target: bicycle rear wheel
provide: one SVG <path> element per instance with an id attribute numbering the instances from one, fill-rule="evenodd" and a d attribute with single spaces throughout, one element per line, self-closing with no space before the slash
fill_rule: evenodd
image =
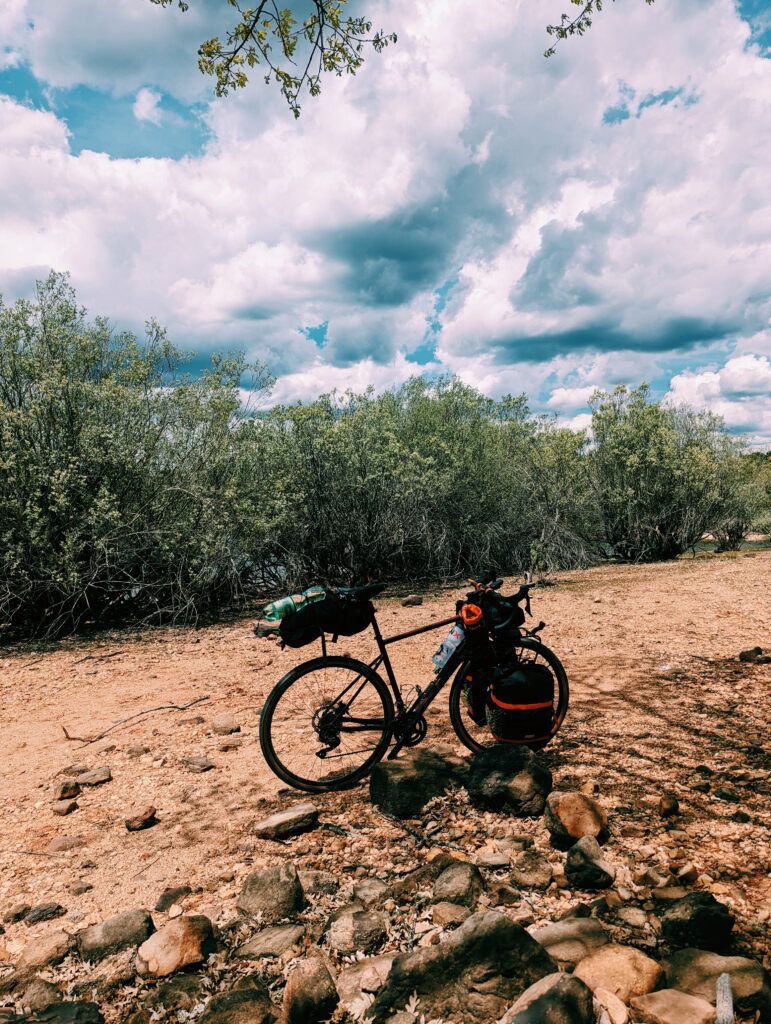
<path id="1" fill-rule="evenodd" d="M 261 714 L 259 735 L 262 752 L 271 770 L 291 787 L 312 792 L 330 791 L 347 787 L 364 777 L 384 755 L 389 744 L 394 716 L 392 697 L 387 685 L 372 668 L 354 659 L 343 657 L 325 657 L 306 662 L 292 670 L 280 680 L 268 696 Z"/>
<path id="2" fill-rule="evenodd" d="M 521 638 L 512 644 L 520 660 L 545 664 L 555 676 L 555 695 L 551 733 L 544 739 L 524 744 L 534 750 L 541 749 L 548 744 L 560 728 L 568 710 L 569 700 L 569 685 L 565 670 L 555 653 L 535 639 Z M 459 669 L 452 683 L 449 699 L 449 710 L 451 722 L 458 737 L 464 745 L 472 751 L 477 752 L 501 744 L 492 735 L 485 721 L 477 722 L 463 695 L 464 683 L 470 664 L 467 660 Z"/>

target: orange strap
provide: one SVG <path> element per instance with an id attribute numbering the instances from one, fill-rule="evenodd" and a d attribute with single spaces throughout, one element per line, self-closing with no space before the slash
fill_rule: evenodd
<path id="1" fill-rule="evenodd" d="M 507 710 L 530 710 L 552 708 L 553 702 L 551 701 L 539 703 L 527 704 L 511 704 L 505 703 L 496 698 L 494 694 L 491 693 L 491 700 L 497 706 Z"/>

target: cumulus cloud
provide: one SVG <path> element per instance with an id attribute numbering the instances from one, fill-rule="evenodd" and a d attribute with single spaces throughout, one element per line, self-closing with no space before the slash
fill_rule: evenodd
<path id="1" fill-rule="evenodd" d="M 163 114 L 159 107 L 161 99 L 160 94 L 148 88 L 142 88 L 137 93 L 132 109 L 135 118 L 139 121 L 149 122 L 156 125 L 160 125 L 163 118 Z"/>

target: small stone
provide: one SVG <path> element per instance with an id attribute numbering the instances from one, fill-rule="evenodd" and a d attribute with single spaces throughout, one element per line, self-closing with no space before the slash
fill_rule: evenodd
<path id="1" fill-rule="evenodd" d="M 136 744 L 128 747 L 127 751 L 127 755 L 132 758 L 137 758 L 145 755 L 151 752 L 151 748 L 149 746 Z"/>
<path id="2" fill-rule="evenodd" d="M 196 1024 L 274 1024 L 275 1015 L 267 988 L 262 984 L 255 984 L 253 979 L 246 977 L 244 986 L 231 991 L 218 993 L 210 999 L 202 1015 L 196 1018 Z"/>
<path id="3" fill-rule="evenodd" d="M 602 856 L 602 852 L 596 839 L 588 835 L 573 845 L 568 854 L 565 866 L 566 877 L 570 883 L 578 888 L 594 890 L 607 888 L 613 883 L 615 876 L 615 871 L 611 864 Z"/>
<path id="4" fill-rule="evenodd" d="M 181 917 L 167 923 L 140 946 L 137 953 L 136 968 L 138 974 L 144 978 L 166 976 L 186 966 L 205 962 L 209 954 L 215 951 L 216 946 L 211 921 L 203 915 L 191 915 Z"/>
<path id="5" fill-rule="evenodd" d="M 359 951 L 370 952 L 382 944 L 386 937 L 388 928 L 388 918 L 384 913 L 370 909 L 353 910 L 343 908 L 343 912 L 332 920 L 326 932 L 326 938 L 330 947 L 340 954 L 350 955 Z"/>
<path id="6" fill-rule="evenodd" d="M 466 907 L 448 902 L 441 902 L 433 905 L 432 910 L 432 922 L 437 925 L 444 928 L 455 927 L 463 923 L 470 915 L 470 910 Z"/>
<path id="7" fill-rule="evenodd" d="M 243 745 L 244 739 L 242 735 L 232 735 L 221 738 L 217 744 L 218 751 L 227 752 L 238 749 Z"/>
<path id="8" fill-rule="evenodd" d="M 505 882 L 493 878 L 488 884 L 488 888 L 487 892 L 491 906 L 512 906 L 518 904 L 521 900 L 521 892 Z"/>
<path id="9" fill-rule="evenodd" d="M 86 846 L 85 840 L 80 837 L 64 836 L 60 836 L 53 839 L 46 848 L 46 852 L 53 853 L 66 852 Z"/>
<path id="10" fill-rule="evenodd" d="M 623 922 L 633 928 L 639 929 L 643 929 L 647 923 L 647 914 L 644 910 L 634 907 L 622 907 L 616 911 L 616 917 Z"/>
<path id="11" fill-rule="evenodd" d="M 15 924 L 22 920 L 31 909 L 31 904 L 24 902 L 20 902 L 11 906 L 8 910 L 4 912 L 2 919 L 5 924 Z"/>
<path id="12" fill-rule="evenodd" d="M 102 766 L 83 773 L 78 776 L 78 782 L 81 787 L 86 786 L 93 787 L 101 785 L 112 780 L 111 770 L 107 766 Z"/>
<path id="13" fill-rule="evenodd" d="M 550 833 L 552 845 L 558 849 L 567 850 L 584 836 L 594 838 L 601 844 L 608 840 L 610 834 L 607 814 L 603 807 L 594 799 L 580 792 L 570 791 L 552 793 L 547 800 L 545 811 L 545 824 Z"/>
<path id="14" fill-rule="evenodd" d="M 737 804 L 741 802 L 741 796 L 737 791 L 728 787 L 719 787 L 714 790 L 714 796 L 724 802 Z"/>
<path id="15" fill-rule="evenodd" d="M 730 944 L 734 921 L 734 917 L 725 905 L 717 901 L 711 893 L 698 892 L 689 894 L 677 901 L 662 914 L 661 918 L 663 938 L 676 948 L 692 947 L 719 953 L 725 952 Z"/>
<path id="16" fill-rule="evenodd" d="M 237 948 L 233 955 L 240 959 L 259 959 L 263 957 L 275 958 L 279 957 L 287 951 L 297 946 L 303 941 L 305 930 L 302 925 L 285 925 L 281 926 L 270 926 L 262 930 L 245 943 Z"/>
<path id="17" fill-rule="evenodd" d="M 739 661 L 749 663 L 755 663 L 759 657 L 763 656 L 763 649 L 758 646 L 753 648 L 741 651 L 738 657 Z"/>
<path id="18" fill-rule="evenodd" d="M 336 986 L 328 968 L 320 957 L 312 957 L 298 964 L 289 974 L 283 995 L 282 1006 L 283 1011 L 282 1020 L 287 1024 L 318 1024 L 329 1019 L 340 1001 Z"/>
<path id="19" fill-rule="evenodd" d="M 294 918 L 303 909 L 305 902 L 303 890 L 294 865 L 289 862 L 256 871 L 247 876 L 237 901 L 237 907 L 242 913 L 250 915 L 262 914 L 262 919 L 268 923 L 276 923 L 284 919 Z"/>
<path id="20" fill-rule="evenodd" d="M 703 999 L 672 989 L 665 989 L 632 999 L 631 1006 L 647 1024 L 712 1024 L 715 1020 L 715 1009 L 710 1003 Z"/>
<path id="21" fill-rule="evenodd" d="M 612 944 L 608 944 L 586 957 L 577 965 L 574 974 L 582 980 L 592 989 L 600 987 L 609 991 L 615 995 L 623 1002 L 628 1004 L 632 998 L 648 994 L 657 987 L 664 973 L 660 964 L 633 947 Z"/>
<path id="22" fill-rule="evenodd" d="M 698 877 L 698 869 L 690 862 L 686 862 L 677 872 L 676 879 L 684 885 L 690 885 L 695 883 Z"/>
<path id="23" fill-rule="evenodd" d="M 17 963 L 17 972 L 22 973 L 29 970 L 33 970 L 60 963 L 73 949 L 75 942 L 74 937 L 61 930 L 46 933 L 35 941 L 25 946 Z"/>
<path id="24" fill-rule="evenodd" d="M 432 902 L 446 902 L 464 905 L 472 908 L 476 906 L 478 899 L 485 887 L 484 881 L 477 867 L 463 862 L 457 862 L 447 868 L 439 875 L 434 884 L 433 889 Z"/>
<path id="25" fill-rule="evenodd" d="M 294 805 L 286 810 L 278 812 L 259 822 L 253 827 L 257 838 L 274 840 L 281 839 L 313 829 L 318 825 L 319 809 L 311 802 L 302 802 Z"/>
<path id="26" fill-rule="evenodd" d="M 477 866 L 492 870 L 498 870 L 509 866 L 510 860 L 509 853 L 498 851 L 487 850 L 477 855 L 475 859 Z"/>
<path id="27" fill-rule="evenodd" d="M 628 1024 L 629 1020 L 629 1015 L 626 1007 L 622 1001 L 614 994 L 600 987 L 596 987 L 593 991 L 594 998 L 606 1013 L 608 1020 L 607 1024 Z"/>
<path id="28" fill-rule="evenodd" d="M 29 926 L 56 918 L 66 914 L 66 908 L 55 902 L 51 902 L 32 907 L 28 910 L 23 919 L 24 923 Z"/>
<path id="29" fill-rule="evenodd" d="M 148 911 L 143 909 L 133 909 L 108 918 L 100 924 L 94 925 L 80 932 L 77 937 L 80 955 L 85 960 L 99 960 L 118 951 L 134 946 L 138 946 L 148 940 L 155 930 L 152 918 Z"/>
<path id="30" fill-rule="evenodd" d="M 590 780 L 583 783 L 582 784 L 579 791 L 583 794 L 594 798 L 598 796 L 600 792 L 600 786 L 596 781 Z"/>
<path id="31" fill-rule="evenodd" d="M 553 869 L 548 860 L 540 853 L 534 850 L 527 850 L 511 866 L 510 877 L 513 882 L 523 888 L 546 890 L 551 883 L 553 876 Z"/>
<path id="32" fill-rule="evenodd" d="M 81 790 L 80 784 L 74 780 L 64 780 L 56 788 L 54 799 L 56 802 L 70 800 L 76 797 L 80 794 Z"/>
<path id="33" fill-rule="evenodd" d="M 364 994 L 372 994 L 377 992 L 383 985 L 389 973 L 394 959 L 394 955 L 385 954 L 360 960 L 356 965 L 342 971 L 337 979 L 337 990 L 342 1004 L 350 1013 Z"/>
<path id="34" fill-rule="evenodd" d="M 158 823 L 156 816 L 156 808 L 151 805 L 133 810 L 124 821 L 126 829 L 130 832 L 135 832 L 147 829 Z"/>
<path id="35" fill-rule="evenodd" d="M 216 735 L 224 736 L 240 732 L 240 726 L 234 716 L 229 713 L 223 713 L 214 717 L 211 721 L 211 726 L 212 732 Z"/>
<path id="36" fill-rule="evenodd" d="M 183 763 L 192 773 L 205 773 L 215 768 L 215 764 L 206 756 L 194 756 L 181 759 Z"/>
<path id="37" fill-rule="evenodd" d="M 36 976 L 25 988 L 20 998 L 20 1003 L 25 1009 L 33 1012 L 41 1010 L 62 1001 L 62 994 L 56 986 L 48 981 Z"/>
<path id="38" fill-rule="evenodd" d="M 35 1012 L 31 1017 L 9 1018 L 13 1022 L 35 1022 L 35 1024 L 104 1024 L 104 1018 L 96 1003 L 81 1001 L 68 1001 L 49 1004 L 46 1008 Z"/>
<path id="39" fill-rule="evenodd" d="M 192 888 L 188 885 L 165 888 L 161 894 L 154 908 L 157 913 L 166 913 L 173 905 L 178 904 L 187 896 L 192 893 Z"/>
<path id="40" fill-rule="evenodd" d="M 318 870 L 299 870 L 299 878 L 304 892 L 308 895 L 323 895 L 334 894 L 339 889 L 339 882 L 336 876 L 330 872 Z"/>
<path id="41" fill-rule="evenodd" d="M 532 1022 L 546 1022 L 546 1024 L 595 1024 L 595 1017 L 592 992 L 582 981 L 572 976 L 556 973 L 548 975 L 529 987 L 500 1019 L 499 1024 L 532 1024 Z"/>
<path id="42" fill-rule="evenodd" d="M 731 820 L 737 823 L 747 823 L 751 821 L 750 815 L 746 812 L 742 810 L 736 810 L 731 816 Z"/>
<path id="43" fill-rule="evenodd" d="M 653 898 L 656 902 L 663 903 L 673 903 L 685 898 L 688 894 L 686 889 L 681 886 L 672 886 L 664 885 L 655 887 L 652 893 Z"/>
<path id="44" fill-rule="evenodd" d="M 658 807 L 659 813 L 662 817 L 672 817 L 678 814 L 680 809 L 677 797 L 673 794 L 665 794 L 660 798 Z"/>
<path id="45" fill-rule="evenodd" d="M 61 816 L 66 816 L 78 809 L 78 804 L 76 800 L 69 799 L 55 801 L 51 804 L 51 808 L 54 814 Z"/>
<path id="46" fill-rule="evenodd" d="M 543 946 L 560 967 L 574 967 L 593 952 L 610 942 L 610 934 L 596 919 L 588 918 L 572 918 L 539 926 L 530 930 L 532 937 Z"/>
<path id="47" fill-rule="evenodd" d="M 83 880 L 78 880 L 70 885 L 69 890 L 71 894 L 77 896 L 85 894 L 93 889 L 93 885 Z"/>
<path id="48" fill-rule="evenodd" d="M 365 878 L 358 882 L 354 885 L 353 894 L 354 900 L 361 902 L 366 907 L 377 905 L 382 905 L 388 891 L 388 886 L 381 880 L 374 878 Z"/>
<path id="49" fill-rule="evenodd" d="M 410 607 L 421 606 L 423 603 L 423 599 L 421 595 L 412 594 L 405 597 L 402 601 L 402 607 Z"/>

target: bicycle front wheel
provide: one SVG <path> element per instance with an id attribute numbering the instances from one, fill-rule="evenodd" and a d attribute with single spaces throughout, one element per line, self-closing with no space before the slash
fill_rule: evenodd
<path id="1" fill-rule="evenodd" d="M 545 664 L 553 674 L 555 681 L 555 691 L 551 731 L 549 735 L 539 740 L 523 744 L 534 750 L 541 749 L 549 743 L 561 726 L 567 713 L 569 701 L 569 686 L 566 672 L 556 654 L 537 640 L 522 637 L 511 645 L 520 662 Z M 451 722 L 458 737 L 467 748 L 475 752 L 501 744 L 492 735 L 485 720 L 479 720 L 467 703 L 463 693 L 465 679 L 471 663 L 465 662 L 459 669 L 453 681 L 449 698 L 449 710 Z"/>
<path id="2" fill-rule="evenodd" d="M 364 777 L 384 755 L 389 744 L 394 716 L 393 701 L 387 685 L 371 667 L 354 659 L 343 657 L 322 657 L 302 664 L 283 677 L 269 694 L 261 713 L 259 737 L 262 752 L 271 770 L 291 787 L 312 792 L 320 792 L 346 788 Z"/>

